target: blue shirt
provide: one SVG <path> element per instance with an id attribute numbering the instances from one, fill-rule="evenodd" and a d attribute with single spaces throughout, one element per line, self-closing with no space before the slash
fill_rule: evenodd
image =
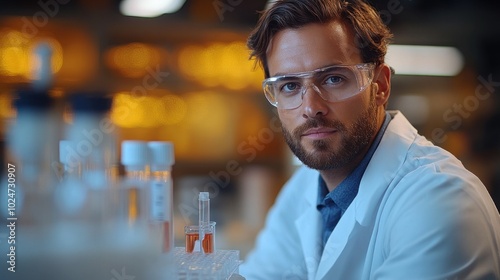
<path id="1" fill-rule="evenodd" d="M 372 144 L 361 162 L 335 189 L 329 192 L 325 182 L 320 174 L 318 181 L 318 185 L 319 189 L 318 193 L 317 208 L 322 214 L 323 226 L 323 246 L 325 245 L 334 228 L 342 216 L 356 196 L 358 191 L 360 182 L 366 168 L 371 158 L 379 144 L 384 133 L 391 119 L 391 115 L 387 112 L 382 126 L 376 136 Z"/>

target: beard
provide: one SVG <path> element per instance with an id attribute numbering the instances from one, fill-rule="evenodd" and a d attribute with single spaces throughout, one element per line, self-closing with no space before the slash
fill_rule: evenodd
<path id="1" fill-rule="evenodd" d="M 282 125 L 283 134 L 286 142 L 295 156 L 307 166 L 313 169 L 320 170 L 327 170 L 345 167 L 349 165 L 363 152 L 367 150 L 377 130 L 376 107 L 373 93 L 371 94 L 369 107 L 357 118 L 353 124 L 348 126 L 337 120 L 331 120 L 321 117 L 310 119 L 304 124 L 298 127 L 291 132 Z M 313 151 L 307 151 L 301 143 L 301 135 L 309 128 L 323 127 L 336 129 L 340 137 L 340 144 L 336 150 L 331 141 L 323 140 L 314 140 L 312 144 L 313 146 Z"/>

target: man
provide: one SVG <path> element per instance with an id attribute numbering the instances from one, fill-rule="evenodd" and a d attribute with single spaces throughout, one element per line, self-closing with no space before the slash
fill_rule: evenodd
<path id="1" fill-rule="evenodd" d="M 383 62 L 391 34 L 374 9 L 360 0 L 284 0 L 277 2 L 262 14 L 257 26 L 249 37 L 248 46 L 265 70 L 264 92 L 271 104 L 277 107 L 286 142 L 294 153 L 304 164 L 284 186 L 268 215 L 265 227 L 258 236 L 255 248 L 241 266 L 240 272 L 247 280 L 262 279 L 500 279 L 500 216 L 483 184 L 452 155 L 421 137 L 400 112 L 385 111 L 391 88 L 391 68 Z"/>

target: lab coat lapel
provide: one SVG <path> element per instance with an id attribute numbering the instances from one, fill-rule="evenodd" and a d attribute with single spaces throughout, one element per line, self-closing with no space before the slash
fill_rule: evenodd
<path id="1" fill-rule="evenodd" d="M 322 227 L 321 222 L 321 217 L 319 212 L 315 206 L 316 202 L 317 188 L 309 188 L 315 190 L 305 193 L 307 201 L 311 206 L 298 218 L 296 219 L 295 224 L 297 231 L 302 233 L 299 236 L 303 253 L 306 258 L 305 260 L 307 269 L 308 279 L 314 279 L 320 258 L 321 251 L 321 242 L 320 238 L 321 234 L 320 231 Z M 317 180 L 317 177 L 310 179 Z"/>
<path id="2" fill-rule="evenodd" d="M 381 200 L 388 187 L 400 171 L 400 168 L 403 164 L 410 146 L 414 142 L 417 132 L 400 112 L 399 114 L 394 115 L 393 119 L 389 125 L 379 146 L 373 156 L 363 176 L 359 189 L 360 196 L 354 201 L 356 212 L 356 220 L 361 224 L 365 226 L 369 224 L 375 214 L 373 210 L 377 208 Z"/>
<path id="3" fill-rule="evenodd" d="M 335 263 L 338 259 L 346 245 L 357 224 L 364 226 L 368 226 L 373 221 L 376 214 L 376 210 L 388 186 L 393 179 L 404 160 L 404 156 L 410 145 L 414 139 L 416 131 L 407 129 L 402 131 L 401 127 L 408 127 L 409 124 L 402 114 L 395 114 L 393 119 L 389 125 L 378 148 L 375 152 L 364 174 L 360 185 L 358 194 L 335 228 L 327 242 L 317 270 L 316 279 L 323 279 L 330 270 L 334 268 Z M 391 158 L 390 155 L 401 155 L 397 158 Z M 342 268 L 342 270 L 347 270 L 350 268 Z"/>
<path id="4" fill-rule="evenodd" d="M 317 272 L 316 279 L 323 279 L 324 277 L 332 267 L 345 247 L 355 225 L 355 212 L 353 207 L 349 207 L 339 221 L 337 225 L 334 229 L 327 242 L 324 248 L 320 263 L 319 263 Z"/>

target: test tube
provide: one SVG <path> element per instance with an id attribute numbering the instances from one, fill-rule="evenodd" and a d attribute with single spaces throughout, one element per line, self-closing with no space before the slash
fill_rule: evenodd
<path id="1" fill-rule="evenodd" d="M 188 253 L 198 252 L 202 251 L 206 253 L 215 253 L 215 229 L 216 223 L 215 221 L 211 221 L 208 227 L 204 232 L 204 238 L 200 243 L 199 234 L 199 225 L 188 225 L 184 227 L 185 233 L 185 251 Z"/>
<path id="2" fill-rule="evenodd" d="M 209 193 L 207 192 L 200 192 L 199 195 L 199 239 L 202 244 L 205 239 L 205 235 L 208 230 L 209 230 L 210 222 L 210 206 Z M 206 250 L 202 245 L 201 251 L 204 253 L 211 253 L 210 250 Z"/>

